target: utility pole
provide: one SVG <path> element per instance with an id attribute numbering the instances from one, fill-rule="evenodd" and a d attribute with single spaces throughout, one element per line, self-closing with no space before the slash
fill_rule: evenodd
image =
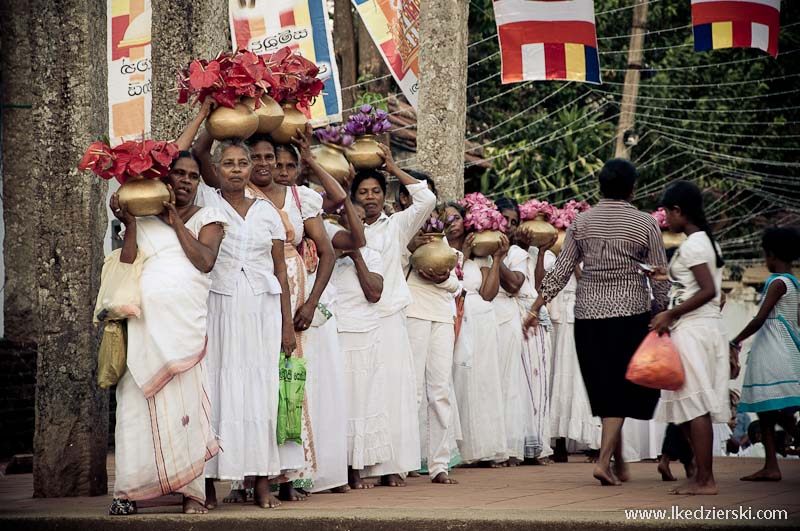
<path id="1" fill-rule="evenodd" d="M 469 0 L 420 0 L 419 103 L 418 107 L 417 162 L 415 166 L 431 175 L 435 180 L 441 201 L 456 200 L 464 195 L 464 159 L 465 141 L 468 28 Z"/>
<path id="2" fill-rule="evenodd" d="M 626 132 L 631 130 L 634 125 L 641 70 L 649 4 L 649 0 L 638 0 L 637 4 L 633 9 L 633 21 L 629 46 L 627 70 L 625 78 L 619 119 L 616 134 L 615 158 L 630 158 L 630 150 L 632 146 L 627 145 L 625 141 Z"/>

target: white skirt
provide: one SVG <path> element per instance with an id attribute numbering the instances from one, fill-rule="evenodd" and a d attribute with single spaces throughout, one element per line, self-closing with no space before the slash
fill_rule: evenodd
<path id="1" fill-rule="evenodd" d="M 623 452 L 623 457 L 625 461 L 632 462 L 636 462 L 648 459 L 656 459 L 660 456 L 667 424 L 653 420 L 643 420 L 626 418 L 622 430 Z"/>
<path id="2" fill-rule="evenodd" d="M 660 421 L 681 424 L 710 412 L 712 422 L 718 423 L 727 422 L 730 418 L 728 382 L 730 374 L 729 363 L 729 350 L 720 328 L 720 319 L 710 318 L 693 318 L 679 321 L 671 332 L 672 342 L 680 355 L 685 374 L 685 384 L 676 391 L 662 390 L 659 404 L 654 417 Z"/>
<path id="3" fill-rule="evenodd" d="M 380 351 L 381 345 L 379 329 L 361 333 L 341 332 L 339 338 L 344 357 L 345 390 L 347 418 L 346 432 L 347 444 L 346 455 L 347 465 L 357 470 L 384 462 L 391 461 L 393 457 L 390 428 L 384 391 L 386 379 L 385 369 Z"/>
<path id="4" fill-rule="evenodd" d="M 526 399 L 529 403 L 532 397 L 526 391 L 528 384 L 523 364 L 523 338 L 521 321 L 518 313 L 512 319 L 498 325 L 497 330 L 499 363 L 503 401 L 503 409 L 505 416 L 506 438 L 506 446 L 505 453 L 510 457 L 521 459 L 525 458 L 526 412 L 535 414 L 532 403 L 526 404 Z M 513 310 L 517 312 L 517 306 L 515 300 L 510 300 Z"/>
<path id="5" fill-rule="evenodd" d="M 574 323 L 567 322 L 559 325 L 552 365 L 553 365 L 553 376 L 551 394 L 550 425 L 552 437 L 558 438 L 563 437 L 580 444 L 584 444 L 596 449 L 600 446 L 602 428 L 600 419 L 593 416 L 577 355 L 574 336 Z"/>
<path id="6" fill-rule="evenodd" d="M 382 392 L 386 401 L 391 433 L 391 441 L 394 455 L 393 459 L 373 466 L 366 467 L 364 477 L 381 476 L 391 474 L 405 474 L 419 469 L 421 465 L 419 423 L 416 396 L 416 377 L 413 357 L 407 331 L 405 314 L 401 311 L 380 319 L 381 346 L 379 354 L 383 361 L 387 376 L 386 383 Z"/>
<path id="7" fill-rule="evenodd" d="M 280 296 L 276 294 L 255 295 L 243 272 L 239 276 L 233 297 L 210 292 L 208 310 L 208 344 L 206 361 L 209 383 L 212 425 L 219 437 L 222 451 L 206 464 L 205 477 L 223 480 L 241 480 L 246 476 L 266 476 L 279 474 L 281 469 L 277 444 L 276 427 L 278 403 L 278 365 L 281 341 L 281 315 Z"/>
<path id="8" fill-rule="evenodd" d="M 316 329 L 313 339 L 316 343 L 312 347 L 316 363 L 311 375 L 314 392 L 311 403 L 312 412 L 311 417 L 315 443 L 317 469 L 314 478 L 312 492 L 327 490 L 347 484 L 347 400 L 346 396 L 344 360 L 337 332 L 336 318 L 332 317 L 324 324 Z"/>
<path id="9" fill-rule="evenodd" d="M 503 397 L 499 363 L 497 328 L 494 311 L 489 303 L 481 299 L 479 294 L 469 293 L 465 299 L 463 320 L 454 355 L 453 377 L 462 434 L 459 448 L 463 461 L 467 463 L 485 460 L 506 460 L 506 431 L 504 415 L 498 413 L 503 410 Z"/>
<path id="10" fill-rule="evenodd" d="M 552 341 L 549 333 L 544 326 L 539 325 L 536 336 L 532 334 L 523 344 L 524 348 L 522 356 L 525 380 L 525 390 L 526 395 L 524 423 L 525 445 L 525 458 L 531 458 L 545 457 L 552 455 L 553 451 L 550 445 L 551 433 L 551 382 L 550 378 L 552 361 Z"/>

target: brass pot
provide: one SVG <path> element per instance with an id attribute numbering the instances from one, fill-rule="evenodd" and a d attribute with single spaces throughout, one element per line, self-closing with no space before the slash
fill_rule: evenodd
<path id="1" fill-rule="evenodd" d="M 281 125 L 284 119 L 284 110 L 273 98 L 266 94 L 261 97 L 261 105 L 257 110 L 255 107 L 255 98 L 243 98 L 242 103 L 249 107 L 257 115 L 259 122 L 256 132 L 258 133 L 267 134 L 271 133 Z"/>
<path id="2" fill-rule="evenodd" d="M 353 144 L 345 153 L 348 161 L 353 164 L 355 170 L 368 170 L 380 168 L 384 163 L 383 152 L 374 135 L 362 135 L 357 137 Z"/>
<path id="3" fill-rule="evenodd" d="M 545 244 L 551 240 L 553 236 L 557 234 L 557 229 L 545 220 L 543 215 L 539 214 L 532 220 L 523 221 L 519 226 L 518 232 L 524 241 L 530 246 L 538 247 Z"/>
<path id="4" fill-rule="evenodd" d="M 221 106 L 216 108 L 208 117 L 206 121 L 206 129 L 211 136 L 217 140 L 223 140 L 232 138 L 245 139 L 255 133 L 259 125 L 259 118 L 249 107 L 242 103 L 236 103 L 234 108 L 230 108 Z"/>
<path id="5" fill-rule="evenodd" d="M 436 275 L 443 275 L 448 273 L 457 265 L 457 254 L 448 244 L 444 238 L 445 235 L 441 233 L 431 233 L 425 235 L 435 237 L 435 241 L 428 243 L 417 248 L 411 256 L 410 260 L 413 268 L 418 271 L 430 272 Z"/>
<path id="6" fill-rule="evenodd" d="M 344 148 L 334 144 L 325 143 L 312 147 L 312 152 L 318 164 L 334 178 L 342 184 L 349 176 L 349 164 L 345 156 Z"/>
<path id="7" fill-rule="evenodd" d="M 118 189 L 118 198 L 121 206 L 125 206 L 130 213 L 135 216 L 147 216 L 160 214 L 164 210 L 163 201 L 170 201 L 170 194 L 168 188 L 160 179 L 144 178 L 130 178 Z"/>
<path id="8" fill-rule="evenodd" d="M 297 109 L 296 102 L 290 102 L 288 101 L 281 104 L 284 114 L 283 122 L 279 126 L 271 132 L 272 139 L 277 143 L 282 144 L 286 144 L 290 143 L 292 138 L 305 131 L 306 125 L 309 121 L 301 111 Z"/>
<path id="9" fill-rule="evenodd" d="M 683 233 L 675 233 L 671 231 L 667 230 L 662 230 L 662 239 L 665 249 L 669 249 L 678 247 L 686 240 L 687 236 Z"/>
<path id="10" fill-rule="evenodd" d="M 472 255 L 476 257 L 484 257 L 492 255 L 500 246 L 502 233 L 499 231 L 483 231 L 476 234 L 472 245 Z"/>
<path id="11" fill-rule="evenodd" d="M 563 247 L 566 235 L 566 230 L 558 229 L 558 237 L 553 247 L 549 250 L 558 255 Z"/>

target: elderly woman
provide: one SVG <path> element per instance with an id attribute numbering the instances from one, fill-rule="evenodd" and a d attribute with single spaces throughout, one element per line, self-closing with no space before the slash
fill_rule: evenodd
<path id="1" fill-rule="evenodd" d="M 158 216 L 133 217 L 119 201 L 116 193 L 111 200 L 111 210 L 125 226 L 120 262 L 133 264 L 138 254 L 144 259 L 140 282 L 142 317 L 128 319 L 127 370 L 117 385 L 117 404 L 115 440 L 115 489 L 110 515 L 136 513 L 136 501 L 154 498 L 173 492 L 182 494 L 184 513 L 204 513 L 206 497 L 202 472 L 205 461 L 218 453 L 219 448 L 207 414 L 210 408 L 207 391 L 205 362 L 206 344 L 207 302 L 211 281 L 209 274 L 215 264 L 227 218 L 218 209 L 195 207 L 194 201 L 200 179 L 198 164 L 188 152 L 182 150 L 165 180 L 174 190 L 175 203 L 165 203 L 165 212 Z"/>
<path id="2" fill-rule="evenodd" d="M 388 376 L 382 399 L 386 401 L 391 429 L 391 438 L 395 458 L 365 469 L 368 476 L 381 476 L 380 484 L 387 486 L 405 486 L 403 477 L 407 472 L 420 469 L 419 421 L 416 394 L 416 379 L 413 354 L 407 329 L 405 310 L 413 300 L 402 268 L 402 257 L 404 250 L 434 209 L 436 199 L 425 183 L 414 178 L 397 166 L 388 147 L 382 146 L 386 170 L 408 189 L 413 199 L 411 207 L 388 217 L 383 210 L 386 197 L 386 176 L 380 171 L 358 172 L 351 188 L 355 198 L 365 206 L 367 246 L 379 252 L 383 260 L 383 293 L 377 307 L 380 318 L 380 332 L 382 344 L 379 363 L 385 365 Z"/>
<path id="3" fill-rule="evenodd" d="M 599 459 L 592 475 L 603 485 L 619 485 L 629 477 L 622 456 L 621 430 L 626 417 L 646 420 L 652 418 L 659 396 L 659 391 L 636 385 L 625 379 L 626 368 L 634 353 L 647 334 L 651 311 L 651 291 L 646 278 L 639 274 L 638 262 L 665 267 L 666 258 L 657 223 L 650 215 L 639 211 L 630 203 L 634 194 L 637 172 L 632 163 L 622 159 L 612 159 L 605 164 L 599 175 L 601 201 L 590 211 L 580 214 L 568 230 L 563 248 L 554 267 L 544 278 L 541 291 L 524 324 L 526 328 L 538 326 L 540 308 L 554 297 L 567 284 L 576 266 L 583 261 L 583 270 L 577 285 L 574 328 L 577 352 L 593 413 L 602 418 L 602 439 Z M 666 308 L 668 286 L 665 282 L 653 281 L 652 291 L 659 308 Z M 610 463 L 613 454 L 616 463 L 613 472 Z"/>
<path id="4" fill-rule="evenodd" d="M 274 507 L 280 503 L 269 493 L 268 477 L 279 474 L 281 470 L 276 431 L 278 404 L 278 365 L 281 351 L 289 356 L 296 348 L 284 258 L 285 229 L 275 210 L 265 201 L 248 197 L 245 192 L 253 168 L 249 148 L 239 141 L 224 141 L 216 147 L 214 159 L 219 185 L 218 191 L 202 184 L 198 200 L 204 204 L 217 206 L 225 214 L 229 227 L 218 261 L 212 273 L 213 280 L 209 302 L 209 372 L 212 423 L 222 442 L 224 451 L 206 465 L 208 507 L 217 505 L 213 479 L 242 481 L 246 476 L 256 476 L 254 502 L 263 508 Z"/>

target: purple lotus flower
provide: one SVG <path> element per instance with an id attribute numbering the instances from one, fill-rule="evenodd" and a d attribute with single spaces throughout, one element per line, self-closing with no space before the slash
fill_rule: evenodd
<path id="1" fill-rule="evenodd" d="M 366 115 L 368 115 L 372 113 L 373 109 L 372 105 L 368 104 L 365 104 L 360 107 L 360 112 Z"/>

